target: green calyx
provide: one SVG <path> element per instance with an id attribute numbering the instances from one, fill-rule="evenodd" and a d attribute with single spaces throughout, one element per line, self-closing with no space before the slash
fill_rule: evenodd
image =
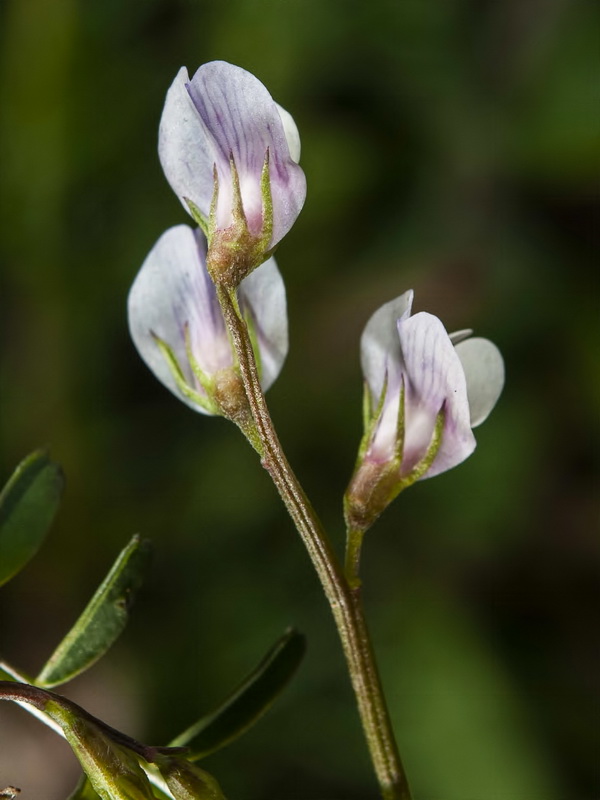
<path id="1" fill-rule="evenodd" d="M 209 237 L 209 221 L 202 213 L 198 207 L 190 198 L 184 197 L 184 200 L 188 208 L 193 219 L 199 226 L 207 238 Z"/>
<path id="2" fill-rule="evenodd" d="M 382 413 L 388 386 L 388 379 L 386 374 L 381 394 L 374 411 L 371 394 L 367 381 L 364 382 L 363 397 L 363 426 L 364 430 L 359 447 L 358 455 L 355 469 L 358 469 L 365 456 L 378 424 Z"/>
<path id="3" fill-rule="evenodd" d="M 212 399 L 211 394 L 212 383 L 199 367 L 191 351 L 189 336 L 189 328 L 187 323 L 185 327 L 186 352 L 192 371 L 206 394 L 202 394 L 190 386 L 176 357 L 171 347 L 153 332 L 151 334 L 168 366 L 179 390 L 185 397 L 210 414 L 217 415 L 221 413 L 219 409 Z"/>
<path id="4" fill-rule="evenodd" d="M 368 387 L 365 386 L 366 399 L 364 403 L 365 431 L 359 449 L 359 453 L 354 473 L 344 498 L 344 511 L 347 528 L 355 532 L 364 532 L 369 529 L 378 517 L 393 500 L 404 490 L 423 477 L 431 467 L 439 451 L 441 445 L 445 420 L 445 411 L 444 406 L 437 415 L 431 439 L 424 455 L 408 473 L 402 475 L 405 435 L 405 389 L 403 384 L 400 391 L 396 437 L 393 457 L 384 463 L 368 457 L 368 451 L 381 418 L 387 387 L 387 379 L 375 412 L 371 413 L 371 400 Z"/>
<path id="5" fill-rule="evenodd" d="M 193 353 L 189 332 L 189 325 L 185 324 L 185 340 L 186 356 L 193 374 L 204 393 L 200 392 L 189 384 L 171 347 L 153 332 L 152 335 L 166 362 L 181 394 L 211 415 L 222 416 L 235 423 L 241 430 L 254 448 L 261 454 L 261 447 L 243 383 L 237 364 L 218 370 L 209 378 L 200 367 Z M 251 324 L 249 330 L 254 330 Z"/>
<path id="6" fill-rule="evenodd" d="M 273 210 L 269 166 L 269 151 L 267 148 L 260 181 L 262 204 L 262 225 L 260 234 L 256 235 L 250 232 L 243 204 L 238 171 L 232 153 L 230 157 L 230 163 L 232 187 L 232 223 L 226 228 L 217 228 L 216 215 L 219 192 L 219 180 L 216 164 L 213 171 L 213 192 L 208 223 L 196 208 L 196 213 L 188 201 L 192 215 L 205 232 L 208 240 L 207 268 L 214 282 L 231 289 L 236 288 L 242 280 L 267 259 L 274 252 L 269 247 L 273 230 Z"/>
<path id="7" fill-rule="evenodd" d="M 413 468 L 409 473 L 400 480 L 394 492 L 389 501 L 390 502 L 402 491 L 410 486 L 425 475 L 432 465 L 439 451 L 441 445 L 445 420 L 445 410 L 443 406 L 436 418 L 433 433 L 427 451 L 423 457 Z"/>

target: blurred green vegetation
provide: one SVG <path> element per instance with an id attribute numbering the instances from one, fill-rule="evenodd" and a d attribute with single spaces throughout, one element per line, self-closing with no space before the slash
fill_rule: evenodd
<path id="1" fill-rule="evenodd" d="M 194 414 L 159 385 L 136 354 L 127 334 L 126 293 L 146 254 L 164 229 L 187 219 L 162 175 L 156 152 L 157 128 L 166 90 L 182 63 L 192 72 L 208 59 L 223 58 L 253 71 L 294 115 L 301 131 L 308 193 L 305 210 L 277 253 L 288 291 L 291 349 L 285 370 L 268 397 L 283 443 L 325 522 L 341 546 L 341 496 L 351 472 L 360 433 L 361 382 L 357 339 L 372 310 L 412 286 L 417 308 L 438 314 L 450 330 L 469 327 L 497 342 L 507 359 L 507 387 L 496 410 L 477 434 L 479 448 L 466 464 L 401 496 L 368 536 L 364 555 L 365 598 L 398 737 L 417 800 L 591 800 L 598 797 L 597 612 L 599 550 L 594 503 L 598 386 L 593 357 L 599 294 L 590 256 L 597 231 L 598 116 L 591 73 L 599 25 L 593 5 L 583 0 L 486 0 L 142 0 L 1 0 L 0 5 L 0 475 L 4 481 L 25 454 L 46 443 L 67 474 L 67 494 L 52 535 L 30 567 L 0 592 L 0 652 L 33 674 L 74 620 L 120 548 L 135 531 L 155 541 L 155 565 L 120 643 L 87 675 L 73 683 L 70 696 L 113 725 L 154 744 L 164 743 L 225 696 L 290 622 L 308 635 L 308 656 L 290 690 L 250 734 L 205 762 L 231 800 L 369 800 L 377 796 L 329 612 L 295 533 L 253 454 L 232 426 Z M 0 782 L 21 785 L 25 798 L 63 799 L 75 782 L 76 765 L 64 744 L 52 751 L 37 722 L 23 722 L 21 709 L 1 709 Z"/>

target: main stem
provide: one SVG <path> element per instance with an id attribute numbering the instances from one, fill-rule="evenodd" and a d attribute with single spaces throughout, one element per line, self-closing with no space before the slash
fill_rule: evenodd
<path id="1" fill-rule="evenodd" d="M 289 464 L 276 434 L 261 387 L 250 336 L 245 322 L 240 315 L 234 293 L 217 285 L 217 294 L 238 360 L 243 381 L 262 447 L 262 463 L 269 473 L 306 547 L 330 605 L 341 641 L 367 742 L 383 800 L 411 800 L 410 791 L 398 751 L 389 717 L 361 602 L 360 588 L 351 588 L 344 576 L 340 563 L 316 514 Z"/>

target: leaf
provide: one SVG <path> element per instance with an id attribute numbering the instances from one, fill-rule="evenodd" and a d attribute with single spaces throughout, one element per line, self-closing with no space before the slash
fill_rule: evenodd
<path id="1" fill-rule="evenodd" d="M 104 800 L 155 800 L 151 787 L 135 753 L 114 741 L 118 732 L 107 727 L 76 705 L 57 695 L 48 695 L 49 699 L 45 702 L 43 710 L 61 726 L 66 738 L 87 776 L 94 791 Z"/>
<path id="2" fill-rule="evenodd" d="M 46 451 L 40 450 L 34 452 L 21 462 L 0 494 L 0 586 L 21 570 L 36 553 L 48 531 L 58 508 L 64 485 L 64 476 L 59 465 L 51 461 Z"/>
<path id="3" fill-rule="evenodd" d="M 90 781 L 92 787 L 102 800 L 155 800 L 144 772 L 139 764 L 138 752 L 157 749 L 148 748 L 105 724 L 68 699 L 31 685 L 0 681 L 0 700 L 23 702 L 46 714 L 59 726 Z M 91 800 L 90 796 L 83 794 L 84 799 Z"/>
<path id="4" fill-rule="evenodd" d="M 211 713 L 203 717 L 174 740 L 170 746 L 188 746 L 191 751 L 186 757 L 192 761 L 202 758 L 235 740 L 254 724 L 271 706 L 295 673 L 304 655 L 306 646 L 304 636 L 293 629 L 289 629 L 270 650 L 259 664 L 221 706 Z"/>
<path id="5" fill-rule="evenodd" d="M 71 795 L 66 800 L 100 800 L 100 798 L 93 788 L 89 780 L 85 774 L 83 774 L 77 785 Z"/>
<path id="6" fill-rule="evenodd" d="M 121 633 L 127 623 L 133 598 L 142 581 L 142 575 L 148 563 L 150 554 L 150 543 L 135 535 L 119 556 L 111 570 L 73 627 L 58 646 L 35 680 L 36 685 L 50 687 L 66 682 L 89 667 L 105 653 Z"/>
<path id="7" fill-rule="evenodd" d="M 0 660 L 0 680 L 11 680 L 26 683 L 30 681 L 29 677 L 15 668 L 7 662 Z"/>
<path id="8" fill-rule="evenodd" d="M 169 761 L 181 755 L 182 748 L 159 747 L 146 745 L 110 726 L 67 698 L 36 686 L 0 680 L 0 699 L 23 704 L 50 718 L 70 745 L 89 781 L 90 787 L 82 780 L 69 800 L 95 800 L 96 795 L 102 800 L 157 800 L 149 781 L 154 779 L 147 774 L 143 762 L 151 767 L 156 761 Z"/>

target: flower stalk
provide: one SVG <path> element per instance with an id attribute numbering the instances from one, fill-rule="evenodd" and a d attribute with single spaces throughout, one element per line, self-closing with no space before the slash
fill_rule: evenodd
<path id="1" fill-rule="evenodd" d="M 363 611 L 358 578 L 351 584 L 346 578 L 337 556 L 312 506 L 286 458 L 273 425 L 261 386 L 251 339 L 247 325 L 240 311 L 235 290 L 216 284 L 217 296 L 236 356 L 260 443 L 261 462 L 271 477 L 304 543 L 330 605 L 341 641 L 357 703 L 360 716 L 383 800 L 410 800 L 411 795 L 394 736 Z"/>
<path id="2" fill-rule="evenodd" d="M 361 580 L 359 576 L 361 551 L 365 531 L 359 528 L 358 529 L 348 528 L 346 538 L 346 550 L 344 571 L 346 579 L 351 589 L 355 590 L 361 587 Z"/>

